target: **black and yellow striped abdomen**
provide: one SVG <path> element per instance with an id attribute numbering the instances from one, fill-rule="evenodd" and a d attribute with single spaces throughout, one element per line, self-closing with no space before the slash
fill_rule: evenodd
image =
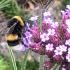
<path id="1" fill-rule="evenodd" d="M 22 31 L 24 27 L 25 23 L 23 19 L 21 18 L 23 17 L 18 16 L 14 16 L 8 23 L 7 27 L 11 28 L 10 29 L 7 35 L 6 36 L 6 40 L 9 46 L 14 46 L 20 43 L 22 35 Z M 14 26 L 13 27 L 13 25 L 14 25 Z"/>

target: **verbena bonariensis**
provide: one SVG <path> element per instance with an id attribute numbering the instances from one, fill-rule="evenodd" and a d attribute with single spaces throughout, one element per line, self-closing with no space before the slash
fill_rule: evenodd
<path id="1" fill-rule="evenodd" d="M 62 68 L 66 66 L 67 67 L 69 65 L 70 61 L 70 5 L 67 5 L 67 9 L 66 9 L 63 11 L 61 11 L 62 19 L 62 21 L 60 25 L 59 24 L 58 22 L 53 20 L 52 18 L 52 14 L 51 16 L 50 12 L 44 12 L 43 14 L 42 27 L 40 28 L 38 24 L 38 19 L 37 19 L 38 17 L 37 16 L 33 17 L 30 18 L 31 21 L 33 21 L 34 25 L 32 25 L 32 26 L 29 30 L 24 33 L 27 34 L 26 37 L 28 40 L 29 48 L 35 52 L 40 54 L 43 55 L 48 55 L 48 56 L 50 59 L 50 61 L 46 61 L 44 64 L 45 67 L 50 68 L 52 67 L 53 63 L 58 63 L 62 64 L 61 67 Z"/>

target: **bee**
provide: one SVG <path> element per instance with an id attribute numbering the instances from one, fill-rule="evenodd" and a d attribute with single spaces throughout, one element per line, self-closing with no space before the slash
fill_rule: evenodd
<path id="1" fill-rule="evenodd" d="M 5 37 L 7 42 L 7 43 L 10 47 L 18 45 L 21 41 L 22 34 L 24 26 L 25 26 L 25 22 L 23 18 L 20 16 L 15 16 L 9 21 L 8 22 L 7 27 L 9 28 L 8 32 Z"/>

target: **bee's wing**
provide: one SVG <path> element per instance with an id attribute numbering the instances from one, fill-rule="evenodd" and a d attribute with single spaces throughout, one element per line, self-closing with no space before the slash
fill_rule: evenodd
<path id="1" fill-rule="evenodd" d="M 0 33 L 6 29 L 7 27 L 7 22 L 4 22 L 0 23 Z"/>
<path id="2" fill-rule="evenodd" d="M 6 34 L 8 34 L 11 29 L 11 32 L 14 26 L 15 26 L 15 24 L 8 28 L 7 24 L 9 23 L 6 21 L 5 22 L 2 22 L 0 23 L 0 41 L 2 41 L 3 40 L 4 42 L 5 38 L 4 38 Z M 4 40 L 3 39 L 4 39 Z"/>

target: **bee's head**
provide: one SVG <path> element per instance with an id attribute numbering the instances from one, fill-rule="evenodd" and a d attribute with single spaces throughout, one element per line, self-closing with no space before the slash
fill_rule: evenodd
<path id="1" fill-rule="evenodd" d="M 14 16 L 13 18 L 9 20 L 7 26 L 10 27 L 15 24 L 18 24 L 23 27 L 25 24 L 25 20 L 20 16 Z"/>

